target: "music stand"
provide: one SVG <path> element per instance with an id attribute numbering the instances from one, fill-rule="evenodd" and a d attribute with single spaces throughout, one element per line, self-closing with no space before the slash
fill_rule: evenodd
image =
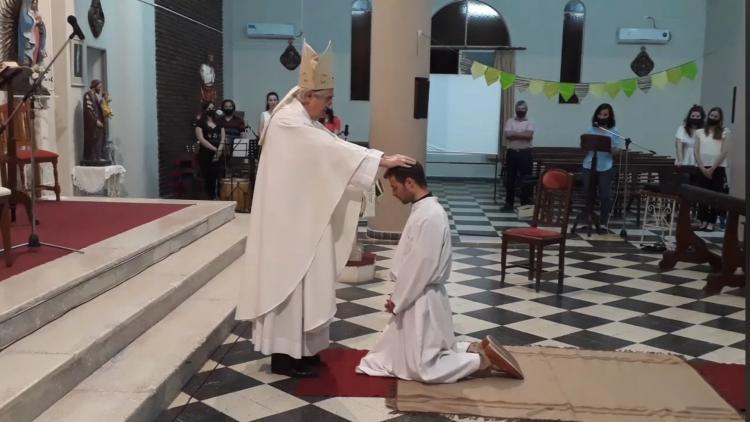
<path id="1" fill-rule="evenodd" d="M 611 152 L 612 139 L 608 136 L 589 134 L 582 134 L 580 138 L 581 140 L 581 148 L 585 151 L 592 152 L 591 170 L 589 173 L 589 188 L 586 194 L 585 208 L 577 214 L 571 232 L 574 235 L 579 223 L 579 219 L 583 218 L 587 223 L 587 233 L 590 238 L 591 234 L 591 228 L 594 224 L 598 233 L 600 231 L 599 216 L 594 210 L 594 204 L 596 195 L 598 176 L 597 165 L 598 157 L 598 152 Z"/>

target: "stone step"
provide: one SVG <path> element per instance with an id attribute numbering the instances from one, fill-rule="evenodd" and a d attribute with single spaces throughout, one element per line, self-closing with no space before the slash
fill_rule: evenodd
<path id="1" fill-rule="evenodd" d="M 235 206 L 233 202 L 204 202 L 197 203 L 153 221 L 102 241 L 83 249 L 84 254 L 72 253 L 14 276 L 0 283 L 0 351 L 72 309 L 111 289 L 233 219 Z M 134 202 L 149 202 L 143 200 Z"/>
<path id="2" fill-rule="evenodd" d="M 234 323 L 234 314 L 241 275 L 244 268 L 240 258 L 222 272 L 182 304 L 91 375 L 40 416 L 37 422 L 126 421 L 153 421 L 173 400 L 179 393 L 183 385 L 204 365 L 210 354 L 228 335 Z"/>
<path id="3" fill-rule="evenodd" d="M 123 283 L 90 301 L 76 308 L 0 352 L 0 371 L 3 375 L 3 382 L 0 386 L 0 422 L 30 420 L 42 413 L 144 332 L 154 325 L 243 254 L 245 245 L 246 218 L 238 218 L 211 232 Z"/>

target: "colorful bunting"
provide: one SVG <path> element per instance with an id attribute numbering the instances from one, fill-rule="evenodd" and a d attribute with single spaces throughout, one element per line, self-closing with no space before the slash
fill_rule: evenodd
<path id="1" fill-rule="evenodd" d="M 473 78 L 473 79 L 477 79 L 482 76 L 484 75 L 488 68 L 489 67 L 485 65 L 475 60 L 471 66 L 471 74 Z"/>
<path id="2" fill-rule="evenodd" d="M 576 86 L 574 83 L 560 83 L 559 88 L 559 92 L 564 101 L 568 102 L 573 95 L 574 95 Z"/>
<path id="3" fill-rule="evenodd" d="M 493 68 L 489 67 L 491 68 L 488 68 L 484 76 L 487 84 L 489 86 L 497 82 L 500 76 L 501 72 L 500 70 Z"/>
<path id="4" fill-rule="evenodd" d="M 637 87 L 637 83 L 636 79 L 628 79 L 620 81 L 621 88 L 623 92 L 628 97 L 632 96 L 635 91 L 636 91 Z"/>
<path id="5" fill-rule="evenodd" d="M 471 62 L 467 60 L 462 67 L 463 72 L 467 71 L 470 63 L 471 76 L 476 80 L 483 75 L 488 86 L 499 81 L 504 90 L 514 86 L 520 93 L 527 90 L 534 95 L 544 93 L 548 98 L 552 98 L 559 94 L 567 102 L 574 94 L 580 99 L 585 98 L 590 92 L 598 96 L 608 96 L 615 98 L 621 91 L 629 98 L 639 89 L 646 94 L 652 86 L 663 88 L 669 83 L 677 85 L 683 77 L 694 81 L 698 73 L 698 68 L 695 61 L 688 62 L 664 71 L 641 77 L 608 82 L 584 83 L 574 83 L 550 81 L 531 79 L 508 72 L 504 72 L 500 70 L 475 61 Z"/>

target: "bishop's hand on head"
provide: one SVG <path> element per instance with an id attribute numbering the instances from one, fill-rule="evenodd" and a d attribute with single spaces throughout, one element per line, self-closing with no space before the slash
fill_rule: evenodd
<path id="1" fill-rule="evenodd" d="M 404 167 L 408 168 L 415 164 L 416 160 L 410 157 L 404 155 L 398 154 L 394 154 L 396 155 L 383 156 L 380 162 L 380 166 L 388 169 L 396 167 Z"/>

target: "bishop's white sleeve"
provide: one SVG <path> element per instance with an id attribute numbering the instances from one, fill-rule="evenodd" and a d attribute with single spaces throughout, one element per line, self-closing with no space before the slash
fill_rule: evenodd
<path id="1" fill-rule="evenodd" d="M 391 299 L 394 304 L 394 314 L 398 314 L 411 307 L 415 301 L 422 295 L 425 289 L 435 278 L 440 262 L 440 257 L 443 246 L 443 229 L 437 220 L 432 219 L 424 222 L 419 229 L 417 235 L 411 240 L 413 244 L 403 259 L 396 275 L 395 286 Z"/>
<path id="2" fill-rule="evenodd" d="M 375 180 L 383 152 L 373 149 L 368 149 L 365 159 L 362 161 L 350 180 L 349 184 L 361 190 L 366 190 L 371 187 Z"/>

